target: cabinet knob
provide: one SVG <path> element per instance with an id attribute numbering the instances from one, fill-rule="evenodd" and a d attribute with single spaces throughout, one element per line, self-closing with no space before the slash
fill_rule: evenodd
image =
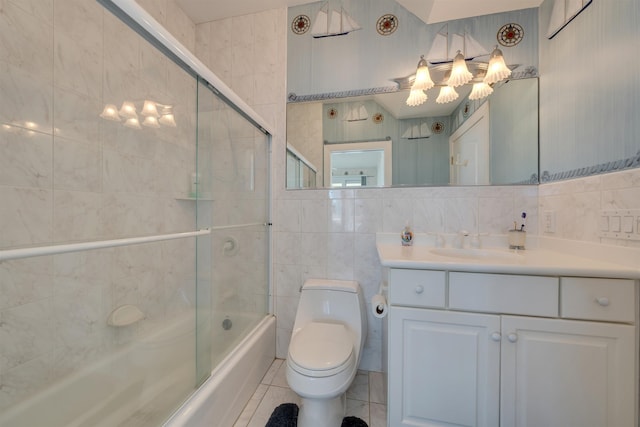
<path id="1" fill-rule="evenodd" d="M 518 338 L 517 334 L 513 333 L 509 333 L 507 337 L 509 341 L 509 342 L 514 343 L 518 340 Z"/>
<path id="2" fill-rule="evenodd" d="M 497 342 L 501 341 L 501 334 L 498 332 L 493 332 L 490 336 L 492 340 Z"/>
<path id="3" fill-rule="evenodd" d="M 418 285 L 417 287 L 416 285 L 415 292 L 416 294 L 420 294 L 423 293 L 424 289 L 422 285 Z"/>
<path id="4" fill-rule="evenodd" d="M 606 297 L 599 297 L 595 300 L 600 306 L 604 307 L 608 306 L 610 302 L 608 298 Z"/>

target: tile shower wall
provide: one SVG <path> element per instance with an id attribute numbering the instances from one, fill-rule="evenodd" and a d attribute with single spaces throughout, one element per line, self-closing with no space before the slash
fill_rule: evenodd
<path id="1" fill-rule="evenodd" d="M 188 173 L 194 167 L 195 81 L 143 41 L 96 2 L 80 0 L 0 0 L 0 123 L 0 199 L 1 249 L 193 230 L 195 210 L 174 200 L 188 191 Z M 194 283 L 194 265 L 192 241 L 178 241 L 3 262 L 0 267 L 0 412 L 49 383 L 79 369 L 106 352 L 128 342 L 179 311 L 186 310 L 193 292 L 184 288 L 184 283 Z M 131 130 L 98 117 L 105 103 L 121 103 L 126 97 L 164 99 L 174 103 L 178 128 L 163 131 Z M 163 22 L 193 47 L 195 37 L 194 26 L 168 1 L 149 2 L 165 17 Z M 117 330 L 107 327 L 105 320 L 112 309 L 123 304 L 137 304 L 147 317 L 139 326 Z"/>

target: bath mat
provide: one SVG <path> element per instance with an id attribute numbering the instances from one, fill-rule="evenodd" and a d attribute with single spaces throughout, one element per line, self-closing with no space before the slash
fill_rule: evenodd
<path id="1" fill-rule="evenodd" d="M 284 403 L 275 408 L 265 427 L 297 427 L 298 406 L 293 403 Z M 366 422 L 359 418 L 350 416 L 344 418 L 341 427 L 368 427 Z"/>

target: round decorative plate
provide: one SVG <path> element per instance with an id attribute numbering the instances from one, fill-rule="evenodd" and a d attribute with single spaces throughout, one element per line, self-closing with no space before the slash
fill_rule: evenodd
<path id="1" fill-rule="evenodd" d="M 309 30 L 310 26 L 310 20 L 308 16 L 304 15 L 299 15 L 293 19 L 291 26 L 293 33 L 300 35 L 305 34 Z"/>
<path id="2" fill-rule="evenodd" d="M 334 108 L 329 108 L 327 112 L 327 115 L 329 119 L 334 119 L 337 117 L 338 113 L 338 111 Z"/>
<path id="3" fill-rule="evenodd" d="M 515 23 L 510 23 L 501 27 L 497 34 L 497 39 L 500 44 L 507 47 L 511 47 L 516 45 L 522 40 L 524 35 L 524 31 L 522 27 Z"/>
<path id="4" fill-rule="evenodd" d="M 391 34 L 395 32 L 398 26 L 398 19 L 395 15 L 391 14 L 385 14 L 378 19 L 376 26 L 377 32 L 381 35 L 386 36 Z"/>
<path id="5" fill-rule="evenodd" d="M 377 124 L 379 124 L 383 122 L 384 118 L 383 114 L 381 113 L 375 113 L 372 117 L 372 121 Z"/>
<path id="6" fill-rule="evenodd" d="M 435 134 L 439 134 L 443 132 L 444 130 L 444 124 L 440 122 L 434 122 L 431 127 L 432 132 Z"/>

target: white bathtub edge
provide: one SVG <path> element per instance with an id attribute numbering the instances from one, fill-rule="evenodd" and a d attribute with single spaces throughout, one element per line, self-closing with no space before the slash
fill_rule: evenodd
<path id="1" fill-rule="evenodd" d="M 194 393 L 166 422 L 163 427 L 222 427 L 232 425 L 244 408 L 275 358 L 275 316 L 268 316 L 260 323 L 248 337 L 244 339 L 232 353 L 228 355 L 212 373 L 211 377 L 204 382 Z"/>

